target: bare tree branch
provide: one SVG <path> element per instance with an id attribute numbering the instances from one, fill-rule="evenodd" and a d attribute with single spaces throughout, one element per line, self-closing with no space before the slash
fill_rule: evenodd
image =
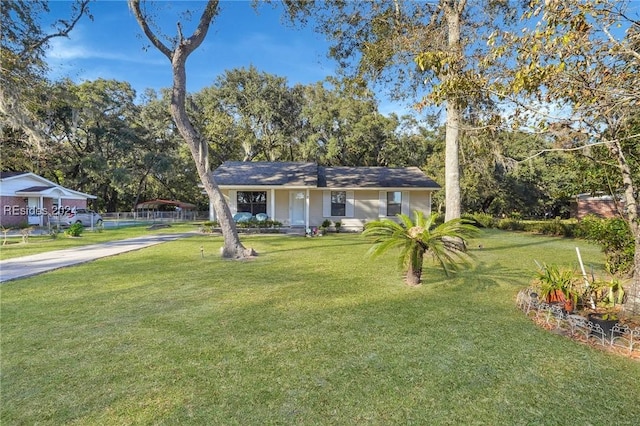
<path id="1" fill-rule="evenodd" d="M 544 149 L 537 152 L 537 153 L 518 161 L 518 163 L 526 162 L 527 161 L 549 152 L 564 152 L 577 151 L 589 148 L 600 145 L 606 145 L 632 139 L 640 138 L 640 134 L 636 134 L 628 137 L 616 139 L 607 140 L 588 144 L 570 148 L 554 148 Z"/>

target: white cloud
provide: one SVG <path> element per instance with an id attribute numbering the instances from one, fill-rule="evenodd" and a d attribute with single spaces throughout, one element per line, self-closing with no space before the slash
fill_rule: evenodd
<path id="1" fill-rule="evenodd" d="M 158 54 L 152 51 L 148 52 L 143 52 L 140 50 L 134 54 L 121 50 L 117 52 L 106 50 L 102 47 L 93 47 L 82 42 L 69 39 L 61 39 L 53 39 L 50 44 L 50 49 L 47 54 L 47 58 L 49 63 L 56 61 L 63 60 L 67 61 L 78 60 L 119 61 L 133 63 L 140 63 L 152 65 L 166 64 L 166 58 L 163 62 L 158 59 Z"/>

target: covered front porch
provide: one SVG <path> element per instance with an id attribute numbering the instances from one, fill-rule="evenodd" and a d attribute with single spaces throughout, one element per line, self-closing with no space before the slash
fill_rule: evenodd
<path id="1" fill-rule="evenodd" d="M 312 199 L 312 192 L 307 188 L 266 188 L 254 187 L 238 188 L 233 189 L 221 188 L 224 197 L 233 215 L 240 213 L 249 213 L 254 217 L 259 214 L 266 214 L 269 219 L 280 222 L 283 226 L 288 227 L 305 229 L 310 227 L 310 214 Z M 217 220 L 216 213 L 210 201 L 209 212 L 210 221 Z"/>
<path id="2" fill-rule="evenodd" d="M 25 205 L 24 214 L 24 218 L 29 226 L 44 226 L 48 224 L 50 217 L 61 216 L 76 208 L 87 208 L 87 199 L 94 199 L 97 197 L 87 194 L 83 194 L 58 186 L 33 186 L 15 192 L 15 196 L 19 199 L 21 198 Z"/>

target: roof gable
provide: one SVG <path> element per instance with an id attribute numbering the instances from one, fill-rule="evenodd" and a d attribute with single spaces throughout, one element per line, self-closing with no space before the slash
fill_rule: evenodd
<path id="1" fill-rule="evenodd" d="M 54 188 L 53 186 L 32 186 L 27 188 L 21 189 L 18 191 L 15 192 L 42 192 L 49 189 Z"/>
<path id="2" fill-rule="evenodd" d="M 0 177 L 2 184 L 0 188 L 2 195 L 11 195 L 16 194 L 25 195 L 50 195 L 58 191 L 66 197 L 82 199 L 87 198 L 94 199 L 98 197 L 67 188 L 57 184 L 43 177 L 31 172 L 1 172 Z"/>
<path id="3" fill-rule="evenodd" d="M 18 176 L 23 175 L 28 173 L 26 172 L 17 172 L 1 171 L 0 174 L 0 179 L 7 179 Z"/>
<path id="4" fill-rule="evenodd" d="M 49 186 L 53 186 L 57 185 L 54 182 L 50 181 L 43 177 L 31 172 L 1 172 L 0 177 L 3 181 L 17 181 L 21 182 L 20 185 L 26 186 L 41 186 L 45 185 Z"/>

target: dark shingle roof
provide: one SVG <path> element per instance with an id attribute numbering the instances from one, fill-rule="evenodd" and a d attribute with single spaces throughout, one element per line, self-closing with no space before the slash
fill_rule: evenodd
<path id="1" fill-rule="evenodd" d="M 226 161 L 212 173 L 217 185 L 262 186 L 305 186 L 316 187 L 318 178 L 317 173 L 317 166 L 315 163 L 297 162 L 250 162 Z"/>
<path id="2" fill-rule="evenodd" d="M 48 189 L 53 188 L 53 186 L 34 186 L 26 188 L 25 188 L 18 191 L 15 192 L 39 192 L 44 191 Z"/>
<path id="3" fill-rule="evenodd" d="M 301 162 L 249 162 L 227 161 L 214 171 L 213 175 L 218 185 L 231 186 L 298 186 L 336 188 L 424 188 L 439 189 L 440 185 L 428 177 L 417 167 L 396 168 L 376 167 L 325 167 L 319 166 L 315 163 Z"/>
<path id="4" fill-rule="evenodd" d="M 0 179 L 3 179 L 11 177 L 16 176 L 22 175 L 28 173 L 26 172 L 15 172 L 4 171 L 0 172 Z"/>
<path id="5" fill-rule="evenodd" d="M 428 177 L 417 167 L 396 168 L 376 167 L 319 167 L 319 186 L 333 188 L 428 188 L 439 189 L 440 185 Z"/>

